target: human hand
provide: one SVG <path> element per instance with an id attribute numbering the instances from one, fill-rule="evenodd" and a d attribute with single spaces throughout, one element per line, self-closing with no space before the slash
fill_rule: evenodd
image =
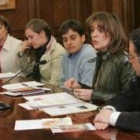
<path id="1" fill-rule="evenodd" d="M 65 81 L 64 86 L 65 88 L 70 89 L 81 88 L 80 84 L 72 77 L 73 78 L 68 79 L 70 80 Z"/>
<path id="2" fill-rule="evenodd" d="M 26 48 L 27 49 L 31 49 L 31 45 L 29 44 L 27 40 L 26 40 L 22 42 L 20 51 L 21 53 L 25 53 Z"/>
<path id="3" fill-rule="evenodd" d="M 101 122 L 94 122 L 94 125 L 96 129 L 100 130 L 104 130 L 108 128 L 109 126 L 109 124 Z"/>
<path id="4" fill-rule="evenodd" d="M 91 100 L 91 98 L 92 90 L 88 89 L 74 89 L 74 95 L 78 98 L 82 99 L 83 100 L 87 100 L 87 101 Z"/>
<path id="5" fill-rule="evenodd" d="M 110 117 L 113 112 L 113 110 L 107 109 L 102 109 L 95 117 L 94 122 L 94 126 L 95 124 L 96 129 L 101 130 L 105 130 L 110 124 Z"/>

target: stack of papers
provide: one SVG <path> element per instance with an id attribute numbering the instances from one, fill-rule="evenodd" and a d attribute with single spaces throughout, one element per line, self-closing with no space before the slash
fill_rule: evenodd
<path id="1" fill-rule="evenodd" d="M 51 126 L 56 125 L 72 125 L 72 121 L 70 117 L 67 117 L 63 118 L 53 118 L 45 119 L 29 120 L 18 120 L 15 122 L 15 126 L 14 130 L 25 130 L 40 129 L 49 129 Z"/>
<path id="2" fill-rule="evenodd" d="M 15 73 L 9 72 L 5 73 L 0 73 L 0 79 L 9 78 L 16 76 L 15 75 Z"/>
<path id="3" fill-rule="evenodd" d="M 21 96 L 22 94 L 22 96 L 36 94 L 43 93 L 46 91 L 41 89 L 27 88 L 23 88 L 25 89 L 22 89 L 14 91 L 1 92 L 1 94 L 7 95 L 15 97 L 17 96 Z"/>
<path id="4" fill-rule="evenodd" d="M 67 93 L 63 92 L 61 93 L 53 93 L 55 94 L 51 93 L 53 94 L 41 95 L 32 96 L 24 97 L 24 98 L 29 101 L 28 104 L 33 108 L 40 108 L 51 107 L 63 105 L 69 105 L 77 103 L 82 103 L 83 101 Z"/>
<path id="5" fill-rule="evenodd" d="M 31 81 L 29 82 L 25 82 L 12 84 L 4 85 L 1 87 L 4 88 L 9 91 L 5 92 L 0 93 L 3 94 L 13 96 L 26 95 L 35 94 L 42 93 L 46 91 L 50 91 L 50 89 L 46 88 L 39 87 L 37 86 L 42 86 L 45 84 L 41 83 L 35 81 Z"/>
<path id="6" fill-rule="evenodd" d="M 90 103 L 82 102 L 84 103 L 78 103 L 67 105 L 63 105 L 52 107 L 40 109 L 44 112 L 52 116 L 67 115 L 65 114 L 79 113 L 92 111 L 97 109 L 97 106 Z"/>
<path id="7" fill-rule="evenodd" d="M 50 94 L 44 95 L 32 96 L 24 97 L 24 98 L 29 101 L 27 103 L 33 108 L 37 108 L 48 114 L 52 116 L 64 115 L 67 114 L 78 113 L 90 111 L 98 109 L 97 108 L 97 106 L 87 102 L 83 101 L 79 99 L 74 96 L 64 92 L 61 93 Z"/>
<path id="8" fill-rule="evenodd" d="M 72 124 L 72 121 L 70 117 L 66 117 L 64 118 L 52 118 L 44 119 L 28 120 L 17 120 L 15 123 L 14 131 L 15 130 L 17 131 L 26 130 L 43 129 L 51 129 L 52 133 L 60 133 L 67 132 L 84 131 L 92 131 L 97 129 L 90 123 L 76 124 Z"/>
<path id="9" fill-rule="evenodd" d="M 54 133 L 59 133 L 68 132 L 83 131 L 92 131 L 97 129 L 90 123 L 83 123 L 85 124 L 81 124 L 67 125 L 57 125 L 51 126 L 51 131 Z"/>
<path id="10" fill-rule="evenodd" d="M 32 87 L 43 86 L 44 84 L 39 82 L 33 81 L 28 81 L 30 82 L 26 82 L 11 84 L 3 85 L 2 88 L 9 90 L 19 89 L 27 87 Z"/>

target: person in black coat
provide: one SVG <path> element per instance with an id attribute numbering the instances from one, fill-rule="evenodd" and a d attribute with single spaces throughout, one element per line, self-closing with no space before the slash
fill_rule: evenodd
<path id="1" fill-rule="evenodd" d="M 115 126 L 121 129 L 140 132 L 140 28 L 134 30 L 130 33 L 129 40 L 129 61 L 132 65 L 133 69 L 135 70 L 136 76 L 136 81 L 131 83 L 131 85 L 124 93 L 119 95 L 108 101 L 107 106 L 104 106 L 100 111 L 95 117 L 94 122 L 95 127 L 99 130 L 104 130 L 110 125 Z"/>

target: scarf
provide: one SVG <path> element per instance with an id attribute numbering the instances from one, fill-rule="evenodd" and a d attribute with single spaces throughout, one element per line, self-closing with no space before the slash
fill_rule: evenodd
<path id="1" fill-rule="evenodd" d="M 32 76 L 36 81 L 40 81 L 41 76 L 39 67 L 40 63 L 40 60 L 42 56 L 46 51 L 47 49 L 46 50 L 46 46 L 48 43 L 49 42 L 46 43 L 41 47 L 36 50 L 36 52 L 35 57 L 36 55 L 35 59 L 35 63 L 33 69 Z"/>

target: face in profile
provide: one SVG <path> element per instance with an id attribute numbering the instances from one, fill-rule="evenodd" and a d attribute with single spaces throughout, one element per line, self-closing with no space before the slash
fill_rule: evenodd
<path id="1" fill-rule="evenodd" d="M 7 32 L 8 33 L 7 29 L 4 25 L 0 23 L 0 40 L 6 41 L 5 40 L 7 36 Z"/>
<path id="2" fill-rule="evenodd" d="M 135 71 L 137 76 L 140 76 L 140 55 L 139 57 L 135 51 L 135 46 L 133 42 L 131 41 L 129 41 L 129 61 L 132 65 L 132 66 Z"/>
<path id="3" fill-rule="evenodd" d="M 98 26 L 97 22 L 93 22 L 90 28 L 90 30 L 91 34 L 90 34 L 92 39 L 92 43 L 93 47 L 97 50 L 103 51 L 107 50 L 108 46 L 110 42 L 111 38 L 109 33 L 105 33 L 105 31 Z"/>
<path id="4" fill-rule="evenodd" d="M 42 31 L 39 33 L 34 32 L 32 29 L 28 28 L 27 30 L 26 28 L 25 35 L 26 37 L 28 42 L 30 45 L 31 46 L 35 49 L 39 48 L 40 47 L 45 44 L 44 37 L 45 39 L 45 35 L 44 31 Z"/>
<path id="5" fill-rule="evenodd" d="M 73 54 L 79 51 L 82 47 L 85 41 L 85 35 L 80 36 L 78 33 L 79 32 L 76 32 L 71 29 L 69 29 L 66 33 L 62 35 L 63 43 L 64 46 L 67 51 L 71 54 Z"/>

